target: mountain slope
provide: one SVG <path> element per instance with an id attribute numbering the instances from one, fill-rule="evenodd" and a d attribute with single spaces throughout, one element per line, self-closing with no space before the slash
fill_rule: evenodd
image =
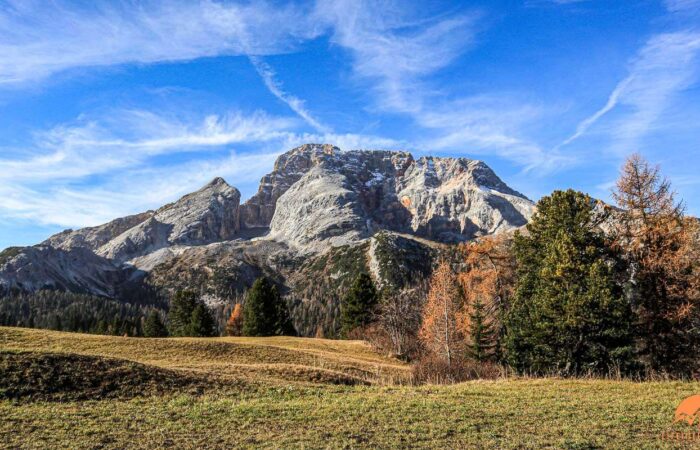
<path id="1" fill-rule="evenodd" d="M 408 152 L 360 150 L 342 151 L 330 145 L 306 144 L 279 156 L 271 173 L 262 178 L 258 192 L 241 206 L 239 191 L 218 177 L 197 191 L 156 210 L 121 218 L 100 226 L 64 231 L 33 247 L 8 249 L 0 254 L 0 291 L 58 289 L 114 297 L 133 291 L 133 284 L 170 291 L 176 288 L 194 288 L 205 294 L 212 304 L 227 304 L 246 290 L 257 276 L 265 274 L 277 282 L 294 310 L 296 325 L 311 334 L 320 324 L 325 333 L 333 330 L 341 295 L 358 271 L 370 271 L 378 284 L 399 287 L 416 274 L 425 275 L 430 269 L 430 262 L 443 243 L 453 243 L 520 227 L 529 221 L 535 207 L 529 199 L 506 185 L 485 163 L 462 158 L 423 157 L 416 159 Z M 308 279 L 318 279 L 325 289 L 302 287 Z M 378 270 L 397 263 L 402 269 Z"/>

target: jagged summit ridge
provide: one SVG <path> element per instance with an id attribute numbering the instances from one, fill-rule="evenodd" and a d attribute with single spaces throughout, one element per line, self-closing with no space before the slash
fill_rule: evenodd
<path id="1" fill-rule="evenodd" d="M 508 187 L 484 162 L 462 158 L 421 157 L 417 160 L 408 152 L 352 150 L 343 152 L 335 148 L 310 145 L 298 148 L 280 158 L 284 161 L 301 158 L 305 164 L 296 166 L 293 175 L 295 181 L 277 200 L 268 213 L 274 218 L 270 221 L 271 238 L 289 242 L 306 251 L 317 252 L 328 246 L 349 244 L 368 237 L 378 230 L 384 229 L 407 233 L 443 242 L 456 242 L 525 225 L 532 215 L 533 203 L 523 195 Z M 281 187 L 290 184 L 284 172 L 277 171 L 265 178 L 271 189 L 282 191 Z M 284 184 L 276 185 L 267 180 L 282 180 Z"/>

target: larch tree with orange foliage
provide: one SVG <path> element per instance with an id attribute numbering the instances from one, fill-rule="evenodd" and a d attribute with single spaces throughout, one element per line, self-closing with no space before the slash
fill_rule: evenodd
<path id="1" fill-rule="evenodd" d="M 457 323 L 457 316 L 462 307 L 463 301 L 455 274 L 447 261 L 441 260 L 430 279 L 430 285 L 426 303 L 423 311 L 422 324 L 418 335 L 428 351 L 445 360 L 449 368 L 455 358 L 462 356 L 464 348 L 464 339 Z"/>
<path id="2" fill-rule="evenodd" d="M 670 183 L 661 176 L 659 167 L 650 165 L 642 156 L 635 154 L 628 158 L 622 169 L 614 196 L 618 206 L 622 210 L 616 223 L 616 244 L 623 254 L 629 266 L 628 294 L 637 317 L 638 356 L 648 370 L 690 374 L 699 367 L 700 331 L 697 326 L 700 321 L 700 252 L 698 248 L 698 227 L 697 220 L 685 217 L 683 204 L 676 199 Z"/>
<path id="3" fill-rule="evenodd" d="M 226 331 L 227 335 L 232 336 L 242 336 L 243 316 L 243 309 L 241 303 L 236 303 L 226 324 Z"/>
<path id="4" fill-rule="evenodd" d="M 463 246 L 465 270 L 458 276 L 465 298 L 463 307 L 457 314 L 458 327 L 465 337 L 468 356 L 480 362 L 499 359 L 501 354 L 500 347 L 502 332 L 502 313 L 513 290 L 515 269 L 515 261 L 507 241 L 503 235 L 485 237 Z"/>

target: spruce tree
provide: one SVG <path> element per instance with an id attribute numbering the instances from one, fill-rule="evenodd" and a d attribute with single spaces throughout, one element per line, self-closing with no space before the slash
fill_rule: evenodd
<path id="1" fill-rule="evenodd" d="M 555 192 L 538 203 L 537 212 L 527 227 L 528 235 L 516 234 L 514 248 L 518 266 L 516 290 L 507 318 L 506 343 L 509 363 L 519 371 L 573 375 L 589 372 L 604 373 L 618 367 L 625 368 L 631 358 L 631 310 L 616 280 L 616 264 L 603 235 L 596 224 L 602 218 L 595 215 L 591 198 L 578 191 Z"/>
<path id="2" fill-rule="evenodd" d="M 342 303 L 341 312 L 341 334 L 345 336 L 352 330 L 369 324 L 372 318 L 374 309 L 378 302 L 378 293 L 370 276 L 366 273 L 362 272 L 357 276 Z"/>
<path id="3" fill-rule="evenodd" d="M 218 335 L 214 320 L 209 310 L 204 303 L 200 301 L 196 305 L 191 315 L 190 328 L 190 335 L 196 337 L 210 337 Z"/>
<path id="4" fill-rule="evenodd" d="M 484 362 L 494 359 L 496 335 L 493 325 L 489 320 L 485 304 L 477 297 L 474 302 L 470 305 L 468 337 L 467 346 L 467 356 L 479 362 Z"/>
<path id="5" fill-rule="evenodd" d="M 169 313 L 169 327 L 170 335 L 175 336 L 192 336 L 192 315 L 197 305 L 197 296 L 193 291 L 187 290 L 181 290 L 176 292 L 171 302 Z"/>
<path id="6" fill-rule="evenodd" d="M 152 310 L 147 317 L 144 326 L 144 337 L 168 337 L 168 332 L 166 328 L 161 319 L 159 312 L 155 310 Z"/>
<path id="7" fill-rule="evenodd" d="M 286 305 L 280 295 L 277 288 L 264 277 L 260 277 L 255 281 L 253 285 L 247 293 L 246 302 L 244 306 L 245 312 L 243 319 L 243 334 L 247 336 L 268 336 L 288 334 L 294 334 L 294 330 L 291 324 Z"/>

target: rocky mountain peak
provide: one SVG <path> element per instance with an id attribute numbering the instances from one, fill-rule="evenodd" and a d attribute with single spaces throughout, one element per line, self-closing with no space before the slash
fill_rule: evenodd
<path id="1" fill-rule="evenodd" d="M 522 226 L 530 219 L 535 206 L 529 199 L 509 187 L 483 162 L 469 159 L 422 156 L 416 159 L 409 152 L 376 150 L 343 150 L 328 144 L 306 144 L 279 155 L 271 172 L 262 177 L 258 192 L 241 206 L 239 191 L 218 176 L 197 190 L 156 210 L 121 218 L 100 226 L 62 232 L 45 240 L 42 248 L 30 247 L 5 253 L 0 271 L 0 288 L 53 286 L 84 290 L 102 295 L 113 295 L 113 281 L 131 277 L 133 267 L 142 273 L 155 271 L 169 261 L 178 260 L 182 267 L 192 262 L 192 255 L 228 254 L 230 265 L 250 267 L 250 274 L 264 269 L 251 266 L 252 255 L 265 259 L 268 249 L 294 256 L 320 254 L 341 246 L 353 247 L 382 232 L 395 233 L 436 243 L 457 242 Z"/>
<path id="2" fill-rule="evenodd" d="M 148 219 L 129 229 L 97 250 L 97 254 L 117 261 L 122 262 L 174 245 L 198 245 L 233 239 L 239 231 L 239 218 L 240 192 L 236 188 L 229 185 L 223 178 L 217 177 L 197 191 L 186 195 L 176 201 L 160 208 Z"/>
<path id="3" fill-rule="evenodd" d="M 210 188 L 227 187 L 232 187 L 221 177 L 215 177 L 200 190 L 202 190 Z"/>

